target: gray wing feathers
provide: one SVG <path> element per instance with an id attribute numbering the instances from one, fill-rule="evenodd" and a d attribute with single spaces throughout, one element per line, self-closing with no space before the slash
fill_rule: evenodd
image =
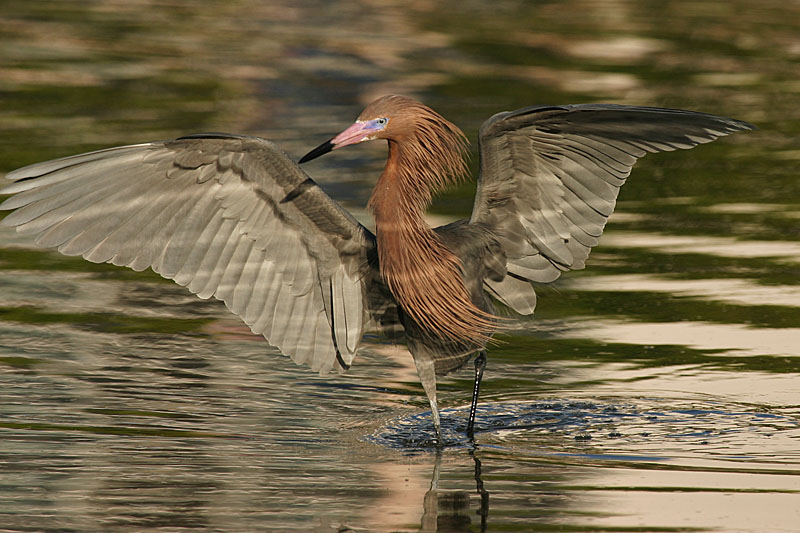
<path id="1" fill-rule="evenodd" d="M 129 154 L 139 154 L 143 147 L 149 146 L 149 142 L 143 144 L 105 149 L 34 164 L 17 169 L 7 174 L 6 179 L 16 182 L 3 189 L 3 194 L 11 194 L 56 183 L 65 181 L 76 175 L 83 174 L 88 165 L 104 164 L 104 160 L 111 158 L 117 159 Z M 37 181 L 30 181 L 34 177 Z"/>
<path id="2" fill-rule="evenodd" d="M 484 283 L 490 294 L 518 313 L 524 315 L 532 314 L 535 308 L 536 302 L 536 294 L 530 282 L 508 274 L 502 281 L 494 281 L 488 278 Z"/>
<path id="3" fill-rule="evenodd" d="M 343 361 L 347 366 L 352 363 L 361 335 L 364 324 L 363 314 L 353 312 L 353 307 L 349 302 L 360 301 L 363 297 L 362 288 L 359 281 L 350 277 L 344 268 L 340 268 L 330 277 L 326 293 L 325 304 L 327 315 L 330 319 L 330 325 Z"/>
<path id="4" fill-rule="evenodd" d="M 16 226 L 18 231 L 36 235 L 36 242 L 69 255 L 80 255 L 93 262 L 109 262 L 139 270 L 149 267 L 200 296 L 220 299 L 252 329 L 295 360 L 323 373 L 332 369 L 339 355 L 347 366 L 352 362 L 365 326 L 364 275 L 368 247 L 372 245 L 368 232 L 326 195 L 278 148 L 263 139 L 236 136 L 211 135 L 109 149 L 28 166 L 7 175 L 13 181 L 1 194 L 17 193 L 0 205 L 1 209 L 16 209 L 3 220 L 3 225 Z M 297 186 L 302 193 L 287 201 Z"/>
<path id="5" fill-rule="evenodd" d="M 514 280 L 486 282 L 487 291 L 516 310 L 532 310 L 536 300 L 522 284 L 526 281 L 552 282 L 563 271 L 583 268 L 592 247 L 596 246 L 609 216 L 613 213 L 620 186 L 624 183 L 636 161 L 647 153 L 691 148 L 739 130 L 755 129 L 751 125 L 737 120 L 694 112 L 654 108 L 597 104 L 564 106 L 538 106 L 496 115 L 483 124 L 480 131 L 481 175 L 471 222 L 485 224 L 499 237 L 507 257 L 507 270 Z"/>

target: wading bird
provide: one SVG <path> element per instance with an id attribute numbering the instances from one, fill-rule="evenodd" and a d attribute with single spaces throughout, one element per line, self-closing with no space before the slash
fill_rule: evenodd
<path id="1" fill-rule="evenodd" d="M 370 103 L 350 127 L 301 158 L 300 164 L 338 148 L 374 139 L 388 140 L 388 160 L 368 202 L 375 219 L 375 235 L 361 225 L 273 143 L 257 137 L 216 133 L 192 135 L 173 140 L 117 147 L 36 164 L 10 172 L 6 177 L 14 182 L 0 192 L 13 195 L 0 208 L 11 211 L 2 224 L 35 236 L 37 244 L 92 261 L 153 270 L 203 298 L 216 297 L 280 351 L 322 373 L 350 367 L 366 329 L 402 328 L 431 408 L 438 441 L 442 438 L 436 398 L 436 378 L 464 365 L 474 354 L 475 380 L 467 432 L 472 437 L 479 389 L 486 361 L 485 347 L 494 332 L 508 323 L 496 316 L 493 299 L 522 315 L 532 314 L 537 300 L 532 282 L 552 282 L 564 271 L 582 268 L 614 208 L 618 193 L 636 161 L 647 153 L 685 149 L 752 126 L 739 120 L 680 110 L 600 104 L 531 107 L 494 115 L 479 128 L 480 173 L 472 217 L 432 229 L 422 219 L 432 195 L 465 176 L 467 140 L 461 130 L 428 107 L 409 97 L 384 96 Z"/>

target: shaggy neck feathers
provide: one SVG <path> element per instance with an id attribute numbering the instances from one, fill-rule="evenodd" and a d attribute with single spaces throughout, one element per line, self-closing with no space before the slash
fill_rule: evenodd
<path id="1" fill-rule="evenodd" d="M 460 260 L 443 244 L 436 233 L 425 223 L 423 216 L 435 193 L 463 178 L 467 170 L 465 159 L 467 143 L 464 135 L 458 128 L 428 108 L 415 102 L 412 110 L 407 107 L 401 110 L 414 117 L 413 126 L 388 134 L 389 154 L 386 166 L 375 187 L 368 205 L 375 217 L 381 275 L 405 312 L 418 324 L 433 335 L 466 345 L 483 346 L 496 326 L 495 318 L 474 306 L 464 285 Z M 390 120 L 400 120 L 393 116 Z"/>

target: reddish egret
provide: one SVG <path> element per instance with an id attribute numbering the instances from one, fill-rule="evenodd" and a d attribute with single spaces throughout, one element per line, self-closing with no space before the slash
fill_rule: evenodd
<path id="1" fill-rule="evenodd" d="M 493 332 L 505 324 L 495 316 L 494 299 L 523 316 L 533 313 L 537 298 L 532 283 L 552 282 L 565 270 L 581 269 L 614 207 L 617 195 L 637 159 L 648 153 L 685 149 L 752 126 L 739 120 L 680 110 L 600 104 L 531 107 L 495 115 L 480 127 L 480 173 L 472 217 L 432 229 L 422 219 L 432 195 L 466 175 L 466 138 L 460 129 L 420 102 L 401 96 L 384 96 L 369 104 L 353 125 L 301 158 L 301 164 L 335 149 L 373 139 L 388 140 L 388 160 L 368 203 L 377 225 L 374 236 L 328 195 L 276 145 L 261 138 L 217 133 L 193 135 L 172 140 L 112 148 L 27 166 L 6 175 L 13 183 L 0 192 L 13 195 L 0 208 L 12 211 L 2 223 L 36 237 L 36 243 L 95 262 L 108 262 L 141 270 L 148 267 L 204 298 L 215 297 L 282 352 L 322 373 L 350 367 L 365 330 L 402 327 L 430 406 L 438 442 L 442 442 L 436 395 L 436 378 L 464 365 L 474 355 L 475 379 L 467 430 L 471 438 L 479 389 L 486 361 L 485 347 Z"/>

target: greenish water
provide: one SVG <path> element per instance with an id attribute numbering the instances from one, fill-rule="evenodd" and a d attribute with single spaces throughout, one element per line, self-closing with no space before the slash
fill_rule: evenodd
<path id="1" fill-rule="evenodd" d="M 481 122 L 496 112 L 534 104 L 600 101 L 693 109 L 744 119 L 761 128 L 688 151 L 649 156 L 636 166 L 587 270 L 568 274 L 551 286 L 538 287 L 537 313 L 491 350 L 473 448 L 457 437 L 467 412 L 472 376 L 468 369 L 444 379 L 439 388 L 445 428 L 455 445 L 438 454 L 419 446 L 431 433 L 425 398 L 408 355 L 400 348 L 370 342 L 347 374 L 322 378 L 277 354 L 215 302 L 203 301 L 150 272 L 139 273 L 43 251 L 5 227 L 0 234 L 0 529 L 11 531 L 549 531 L 796 531 L 800 520 L 800 248 L 800 6 L 792 2 L 696 1 L 403 2 L 119 1 L 0 1 L 0 170 L 82 151 L 211 130 L 267 136 L 296 158 L 347 126 L 373 96 L 394 92 L 418 97 L 457 124 L 474 140 Z M 306 164 L 306 171 L 359 217 L 386 154 L 383 146 L 362 145 Z M 442 219 L 469 214 L 475 186 L 468 184 L 437 200 L 433 212 Z"/>

